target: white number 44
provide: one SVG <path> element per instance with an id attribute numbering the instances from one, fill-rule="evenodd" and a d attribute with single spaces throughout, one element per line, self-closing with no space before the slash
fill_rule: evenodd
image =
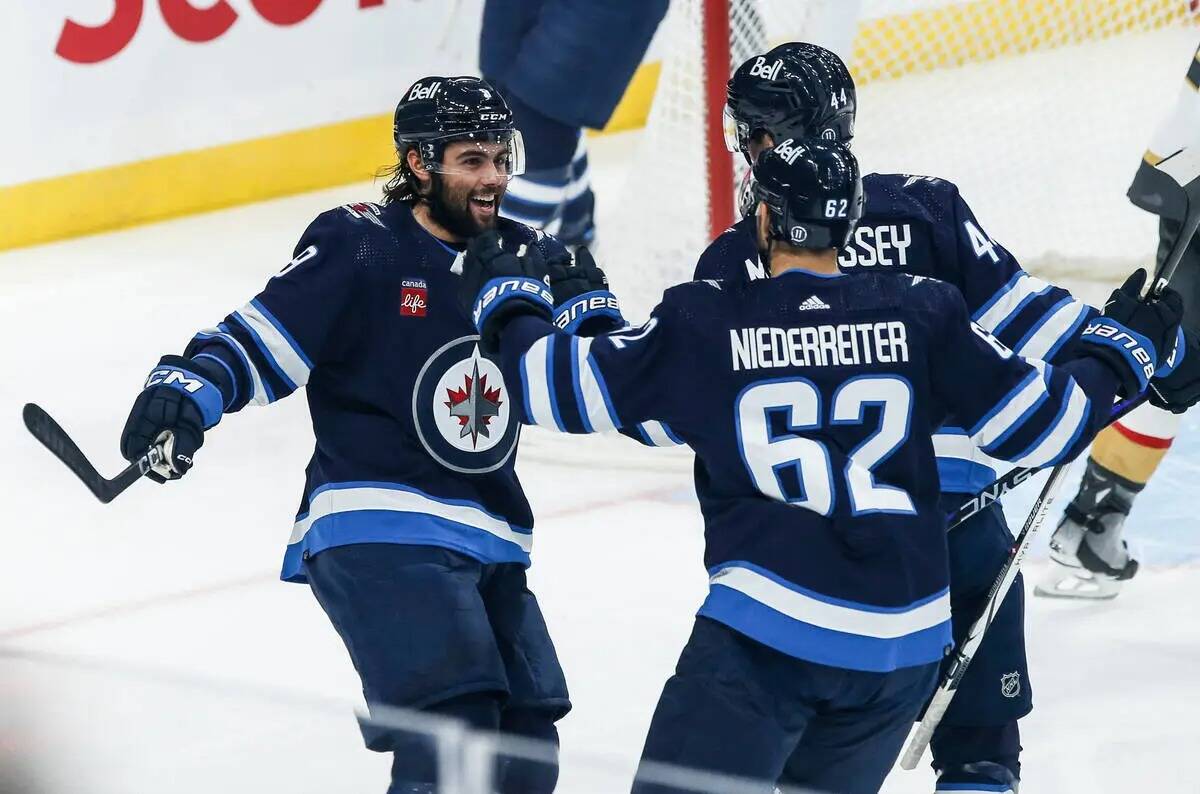
<path id="1" fill-rule="evenodd" d="M 985 254 L 989 256 L 994 263 L 999 263 L 1000 259 L 996 251 L 995 243 L 986 236 L 972 221 L 968 219 L 964 223 L 964 227 L 976 256 L 982 258 Z"/>

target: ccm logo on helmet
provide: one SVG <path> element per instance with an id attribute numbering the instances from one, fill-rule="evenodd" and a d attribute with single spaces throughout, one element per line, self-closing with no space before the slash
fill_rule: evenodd
<path id="1" fill-rule="evenodd" d="M 783 65 L 782 60 L 777 60 L 768 66 L 765 57 L 760 56 L 756 58 L 755 62 L 750 71 L 749 76 L 754 77 L 761 77 L 767 80 L 777 80 Z"/>
<path id="2" fill-rule="evenodd" d="M 440 90 L 442 84 L 440 80 L 424 85 L 420 83 L 414 85 L 411 90 L 409 95 L 406 101 L 433 99 Z"/>
<path id="3" fill-rule="evenodd" d="M 1082 336 L 1088 336 L 1092 335 L 1108 340 L 1127 351 L 1137 364 L 1141 365 L 1144 373 L 1147 378 L 1153 377 L 1156 366 L 1147 350 L 1142 346 L 1140 342 L 1118 327 L 1104 322 L 1089 323 Z"/>
<path id="4" fill-rule="evenodd" d="M 171 369 L 160 369 L 151 373 L 146 382 L 146 387 L 177 384 L 189 393 L 194 393 L 203 388 L 204 383 L 198 379 L 190 377 L 182 371 Z"/>
<path id="5" fill-rule="evenodd" d="M 796 143 L 795 139 L 789 138 L 777 146 L 775 149 L 776 154 L 790 165 L 793 165 L 798 158 L 806 151 L 806 147 L 800 144 Z"/>

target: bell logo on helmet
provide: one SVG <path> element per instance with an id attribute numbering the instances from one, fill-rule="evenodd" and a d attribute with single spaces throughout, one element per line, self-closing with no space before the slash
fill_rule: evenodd
<path id="1" fill-rule="evenodd" d="M 407 101 L 432 99 L 437 95 L 443 83 L 439 80 L 428 84 L 423 84 L 419 82 L 413 86 L 407 99 Z"/>
<path id="2" fill-rule="evenodd" d="M 807 240 L 808 236 L 808 232 L 806 228 L 802 226 L 793 226 L 790 231 L 790 235 L 792 243 L 798 245 Z"/>
<path id="3" fill-rule="evenodd" d="M 789 138 L 776 147 L 775 151 L 778 156 L 790 165 L 793 165 L 798 158 L 806 151 L 806 147 L 796 142 L 795 139 Z"/>
<path id="4" fill-rule="evenodd" d="M 783 61 L 778 59 L 768 66 L 765 57 L 761 56 L 756 58 L 749 74 L 752 77 L 761 77 L 766 80 L 777 80 L 783 65 Z"/>

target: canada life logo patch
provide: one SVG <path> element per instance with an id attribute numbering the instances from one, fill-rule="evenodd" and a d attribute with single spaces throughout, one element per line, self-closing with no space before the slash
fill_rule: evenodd
<path id="1" fill-rule="evenodd" d="M 402 281 L 400 314 L 404 316 L 425 317 L 428 309 L 428 289 L 426 281 L 422 279 L 411 280 L 407 279 Z"/>
<path id="2" fill-rule="evenodd" d="M 418 375 L 413 394 L 413 415 L 419 438 L 427 452 L 444 467 L 460 473 L 477 474 L 493 471 L 504 465 L 515 449 L 520 427 L 512 413 L 512 400 L 499 367 L 480 353 L 477 336 L 465 336 L 448 343 L 431 355 Z"/>

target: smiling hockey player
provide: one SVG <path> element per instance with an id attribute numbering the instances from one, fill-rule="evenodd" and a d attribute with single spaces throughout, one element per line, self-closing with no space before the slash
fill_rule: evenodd
<path id="1" fill-rule="evenodd" d="M 1140 393 L 1159 354 L 1176 340 L 1180 308 L 1174 292 L 1152 304 L 1138 303 L 1136 277 L 1112 296 L 1113 316 L 1094 319 L 1062 367 L 1024 360 L 972 323 L 959 290 L 935 279 L 861 270 L 839 275 L 836 261 L 861 215 L 862 188 L 856 162 L 842 143 L 786 141 L 760 157 L 754 167 L 754 233 L 769 280 L 694 282 L 669 289 L 645 326 L 592 338 L 567 335 L 554 326 L 539 251 L 519 258 L 501 251 L 492 235 L 473 241 L 464 265 L 463 300 L 472 302 L 482 338 L 496 341 L 521 421 L 571 433 L 597 432 L 656 419 L 666 424 L 697 453 L 696 489 L 704 519 L 710 589 L 674 675 L 664 688 L 647 737 L 637 794 L 680 790 L 653 779 L 657 761 L 809 789 L 854 794 L 877 792 L 931 688 L 951 636 L 944 509 L 939 504 L 932 435 L 950 412 L 970 428 L 971 440 L 996 458 L 1032 467 L 1072 458 L 1107 419 L 1115 395 Z"/>
<path id="2" fill-rule="evenodd" d="M 512 466 L 518 436 L 517 405 L 498 367 L 480 355 L 473 325 L 456 298 L 465 239 L 490 228 L 503 233 L 506 250 L 536 246 L 553 262 L 570 257 L 557 242 L 496 214 L 508 181 L 522 170 L 523 148 L 507 105 L 487 83 L 473 77 L 427 77 L 414 83 L 395 108 L 394 140 L 398 158 L 382 204 L 353 204 L 322 213 L 303 233 L 292 260 L 253 300 L 192 340 L 182 356 L 164 356 L 134 404 L 121 439 L 122 453 L 132 460 L 152 444 L 169 438 L 170 462 L 157 476 L 171 481 L 187 473 L 207 431 L 246 405 L 265 406 L 306 385 L 316 445 L 283 564 L 282 579 L 308 583 L 348 649 L 370 706 L 406 707 L 460 719 L 481 730 L 502 730 L 557 743 L 556 721 L 570 709 L 564 678 L 536 601 L 526 586 L 533 518 Z M 420 735 L 374 723 L 363 726 L 369 748 L 394 754 L 391 792 L 434 792 L 438 782 L 433 742 Z M 557 776 L 553 765 L 513 763 L 501 771 L 501 792 L 550 792 Z"/>

